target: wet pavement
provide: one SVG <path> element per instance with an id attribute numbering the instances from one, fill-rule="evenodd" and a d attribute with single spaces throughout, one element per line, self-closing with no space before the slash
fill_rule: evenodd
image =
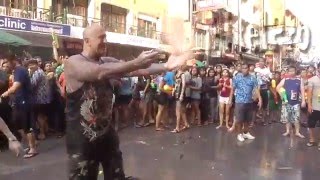
<path id="1" fill-rule="evenodd" d="M 215 126 L 201 127 L 197 127 L 178 134 L 173 134 L 169 132 L 155 132 L 153 128 L 147 128 L 139 129 L 129 128 L 120 132 L 121 146 L 123 153 L 125 168 L 127 174 L 139 177 L 143 180 L 270 180 L 318 180 L 320 176 L 320 152 L 316 147 L 310 148 L 306 147 L 306 139 L 291 139 L 287 137 L 282 137 L 284 126 L 280 124 L 274 124 L 267 127 L 255 127 L 252 134 L 256 136 L 256 140 L 241 143 L 237 142 L 235 134 L 226 133 L 226 129 L 216 130 Z M 39 150 L 41 154 L 32 159 L 26 160 L 19 158 L 15 158 L 11 152 L 0 153 L 0 180 L 39 180 L 66 180 L 66 155 L 65 151 L 64 140 L 51 138 L 41 143 Z M 103 179 L 103 174 L 101 173 L 98 179 Z M 305 127 L 302 134 L 307 135 Z"/>

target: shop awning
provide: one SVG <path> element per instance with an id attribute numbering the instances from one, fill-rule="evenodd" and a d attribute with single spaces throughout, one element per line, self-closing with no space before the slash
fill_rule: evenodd
<path id="1" fill-rule="evenodd" d="M 20 37 L 6 32 L 7 31 L 0 30 L 0 44 L 16 46 L 26 46 L 31 44 L 32 43 Z"/>

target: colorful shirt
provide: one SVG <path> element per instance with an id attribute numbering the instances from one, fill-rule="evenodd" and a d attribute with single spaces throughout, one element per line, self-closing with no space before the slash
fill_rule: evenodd
<path id="1" fill-rule="evenodd" d="M 233 80 L 233 87 L 235 91 L 236 96 L 235 97 L 235 102 L 238 103 L 252 103 L 253 101 L 252 96 L 253 98 L 253 91 L 258 85 L 256 78 L 249 74 L 250 75 L 245 76 L 242 74 L 238 74 Z"/>
<path id="2" fill-rule="evenodd" d="M 258 83 L 260 87 L 260 89 L 268 89 L 268 84 L 270 80 L 271 77 L 272 79 L 272 73 L 271 73 L 269 68 L 259 68 L 259 67 L 255 69 L 256 74 Z"/>
<path id="3" fill-rule="evenodd" d="M 229 97 L 231 92 L 231 88 L 224 87 L 224 85 L 230 86 L 231 84 L 231 80 L 230 78 L 224 79 L 225 78 L 220 78 L 219 83 L 220 86 L 222 87 L 221 90 L 220 96 L 223 97 Z"/>
<path id="4" fill-rule="evenodd" d="M 64 64 L 61 65 L 56 68 L 55 75 L 57 79 L 59 78 L 62 72 L 64 72 Z"/>
<path id="5" fill-rule="evenodd" d="M 301 80 L 298 78 L 291 78 L 289 79 L 285 79 L 284 86 L 285 91 L 286 89 L 286 93 L 288 100 L 288 104 L 293 105 L 300 104 L 300 97 L 299 99 L 301 92 Z"/>
<path id="6" fill-rule="evenodd" d="M 50 96 L 51 94 L 48 80 L 44 71 L 40 68 L 37 70 L 32 74 L 31 81 L 32 86 L 33 90 L 33 95 L 34 99 L 33 99 L 35 104 L 48 104 L 51 102 L 51 98 Z"/>

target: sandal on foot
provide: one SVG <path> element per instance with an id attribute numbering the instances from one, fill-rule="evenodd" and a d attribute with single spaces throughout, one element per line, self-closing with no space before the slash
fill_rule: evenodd
<path id="1" fill-rule="evenodd" d="M 181 132 L 182 131 L 190 128 L 190 125 L 186 125 L 188 126 L 184 126 L 181 128 Z"/>
<path id="2" fill-rule="evenodd" d="M 135 124 L 134 127 L 136 128 L 140 128 L 144 127 L 144 125 L 140 124 Z"/>
<path id="3" fill-rule="evenodd" d="M 30 150 L 29 146 L 28 148 L 25 148 L 24 151 L 26 153 L 28 153 Z"/>
<path id="4" fill-rule="evenodd" d="M 306 144 L 308 147 L 312 147 L 317 145 L 316 142 L 309 142 Z"/>
<path id="5" fill-rule="evenodd" d="M 180 130 L 176 129 L 175 129 L 170 132 L 174 133 L 180 133 Z"/>
<path id="6" fill-rule="evenodd" d="M 31 153 L 29 152 L 23 156 L 24 159 L 28 159 L 36 156 L 40 153 L 34 152 L 36 153 Z"/>
<path id="7" fill-rule="evenodd" d="M 151 123 L 147 122 L 149 123 L 144 124 L 143 127 L 147 127 L 151 125 Z"/>

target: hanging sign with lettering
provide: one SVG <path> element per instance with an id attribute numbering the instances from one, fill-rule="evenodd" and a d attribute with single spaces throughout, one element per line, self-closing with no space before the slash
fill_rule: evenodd
<path id="1" fill-rule="evenodd" d="M 55 32 L 55 34 L 59 35 L 70 36 L 70 29 L 71 29 L 69 25 L 58 24 L 56 23 L 52 23 L 40 21 L 36 21 L 28 19 L 10 17 L 8 16 L 0 16 L 0 28 L 3 29 L 7 29 L 32 32 L 46 33 L 50 33 Z"/>

